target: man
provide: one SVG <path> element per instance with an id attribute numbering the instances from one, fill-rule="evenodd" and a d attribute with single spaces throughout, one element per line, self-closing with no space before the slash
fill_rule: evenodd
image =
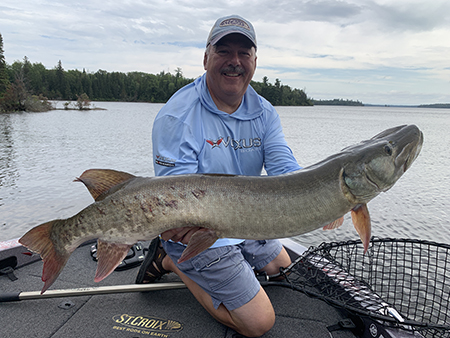
<path id="1" fill-rule="evenodd" d="M 217 19 L 209 35 L 203 63 L 206 73 L 194 82 L 179 90 L 158 113 L 153 126 L 153 153 L 156 175 L 170 175 L 194 173 L 204 173 L 250 175 L 260 175 L 263 167 L 269 175 L 278 175 L 300 169 L 284 138 L 279 117 L 272 105 L 258 95 L 249 85 L 256 67 L 256 53 L 257 43 L 254 29 L 250 22 L 236 15 Z M 164 232 L 159 239 L 153 241 L 137 278 L 136 283 L 148 283 L 159 279 L 165 272 L 175 272 L 209 313 L 220 322 L 247 336 L 261 336 L 274 325 L 275 315 L 269 299 L 257 280 L 253 268 L 257 271 L 265 271 L 269 275 L 278 273 L 280 268 L 290 265 L 290 259 L 278 240 L 258 241 L 230 239 L 220 239 L 207 250 L 181 264 L 176 263 L 190 238 L 199 228 L 184 227 Z"/>

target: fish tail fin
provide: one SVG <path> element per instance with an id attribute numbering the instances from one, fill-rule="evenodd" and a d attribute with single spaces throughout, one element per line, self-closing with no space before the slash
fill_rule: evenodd
<path id="1" fill-rule="evenodd" d="M 51 286 L 60 274 L 68 259 L 71 253 L 67 251 L 62 252 L 56 249 L 54 244 L 51 239 L 51 234 L 54 223 L 59 220 L 55 220 L 40 225 L 30 230 L 23 236 L 19 240 L 19 242 L 30 250 L 39 254 L 43 260 L 44 264 L 43 266 L 42 281 L 45 283 L 41 293 L 42 294 Z"/>

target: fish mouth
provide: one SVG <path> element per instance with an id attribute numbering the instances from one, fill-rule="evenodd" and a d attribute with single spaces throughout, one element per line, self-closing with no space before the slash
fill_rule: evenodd
<path id="1" fill-rule="evenodd" d="M 402 167 L 403 173 L 409 169 L 420 153 L 422 148 L 423 142 L 423 134 L 420 130 L 417 140 L 406 145 L 398 155 L 396 156 L 395 161 L 396 166 L 400 167 L 400 163 L 403 161 Z"/>
<path id="2" fill-rule="evenodd" d="M 367 169 L 366 167 L 364 171 L 363 169 L 363 174 L 368 183 L 374 186 L 378 190 L 382 190 L 378 184 L 373 180 L 370 177 L 367 173 Z"/>

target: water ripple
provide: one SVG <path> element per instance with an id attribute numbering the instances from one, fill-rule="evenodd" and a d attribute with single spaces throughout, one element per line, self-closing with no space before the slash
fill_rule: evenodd
<path id="1" fill-rule="evenodd" d="M 151 140 L 151 130 L 154 117 L 162 105 L 141 103 L 105 103 L 95 104 L 108 109 L 103 111 L 76 112 L 54 111 L 46 113 L 21 113 L 0 115 L 0 241 L 18 237 L 33 226 L 52 219 L 71 216 L 93 201 L 83 184 L 74 183 L 73 179 L 89 168 L 107 168 L 121 170 L 143 176 L 153 176 Z M 392 189 L 369 203 L 374 235 L 381 237 L 419 238 L 449 243 L 450 233 L 448 222 L 450 201 L 448 190 L 450 183 L 448 150 L 450 146 L 450 137 L 446 129 L 449 124 L 450 110 L 358 107 L 278 107 L 287 141 L 302 166 L 312 164 L 350 145 L 371 137 L 384 129 L 398 125 L 414 123 L 424 132 L 425 140 L 421 154 L 412 167 Z M 317 245 L 324 241 L 338 241 L 358 238 L 349 216 L 345 216 L 345 225 L 334 231 L 317 230 L 299 237 L 299 241 L 306 246 Z"/>

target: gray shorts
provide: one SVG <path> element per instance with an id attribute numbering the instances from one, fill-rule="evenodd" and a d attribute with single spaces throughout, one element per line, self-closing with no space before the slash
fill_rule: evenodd
<path id="1" fill-rule="evenodd" d="M 213 305 L 217 309 L 221 303 L 230 311 L 240 307 L 254 298 L 260 289 L 260 285 L 255 276 L 253 269 L 260 270 L 278 256 L 281 251 L 282 247 L 281 243 L 277 240 L 263 240 L 259 241 L 251 240 L 246 240 L 240 244 L 208 249 L 185 262 L 178 264 L 177 261 L 186 247 L 177 243 L 161 240 L 164 249 L 182 272 L 195 282 L 212 297 Z"/>

